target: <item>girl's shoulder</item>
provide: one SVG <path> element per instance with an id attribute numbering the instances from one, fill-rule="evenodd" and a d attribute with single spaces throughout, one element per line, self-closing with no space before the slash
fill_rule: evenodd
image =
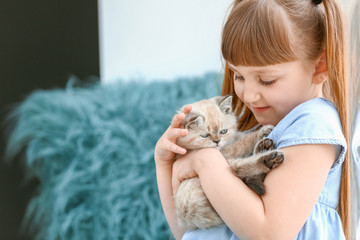
<path id="1" fill-rule="evenodd" d="M 295 145 L 306 144 L 332 144 L 340 146 L 339 150 L 338 161 L 341 162 L 344 156 L 346 149 L 346 141 L 342 131 L 342 128 L 338 112 L 336 108 L 332 102 L 324 98 L 314 98 L 297 106 L 280 121 L 270 134 L 269 136 L 275 143 L 278 148 L 282 148 Z"/>

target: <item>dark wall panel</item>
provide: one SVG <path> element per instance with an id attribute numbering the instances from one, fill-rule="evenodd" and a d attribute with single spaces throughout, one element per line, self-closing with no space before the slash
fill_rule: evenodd
<path id="1" fill-rule="evenodd" d="M 98 18 L 97 0 L 0 0 L 0 119 L 2 123 L 12 103 L 21 101 L 31 92 L 36 89 L 48 89 L 56 87 L 64 87 L 70 75 L 74 75 L 84 80 L 91 76 L 99 76 Z M 27 203 L 36 186 L 36 180 L 26 185 L 22 184 L 23 173 L 16 159 L 14 164 L 10 166 L 3 163 L 3 159 L 1 158 L 0 167 L 0 239 L 31 239 L 31 237 L 17 234 L 20 223 Z M 2 158 L 6 139 L 3 126 L 1 132 L 0 152 Z"/>

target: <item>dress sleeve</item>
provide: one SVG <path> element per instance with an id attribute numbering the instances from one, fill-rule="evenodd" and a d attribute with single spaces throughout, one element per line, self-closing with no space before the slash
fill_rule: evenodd
<path id="1" fill-rule="evenodd" d="M 304 103 L 298 106 L 282 119 L 274 129 L 269 136 L 274 141 L 277 148 L 282 148 L 295 145 L 306 144 L 332 144 L 338 146 L 338 151 L 337 158 L 332 167 L 332 168 L 342 163 L 345 156 L 347 145 L 343 134 L 338 112 L 331 102 L 322 98 L 318 98 Z"/>

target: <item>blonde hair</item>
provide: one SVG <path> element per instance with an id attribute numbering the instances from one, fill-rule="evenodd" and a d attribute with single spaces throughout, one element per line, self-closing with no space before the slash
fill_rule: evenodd
<path id="1" fill-rule="evenodd" d="M 338 110 L 344 134 L 348 143 L 349 136 L 349 119 L 347 84 L 345 73 L 345 49 L 344 22 L 341 5 L 338 0 L 323 0 L 322 4 L 316 5 L 310 0 L 235 0 L 224 26 L 222 38 L 222 53 L 226 62 L 222 94 L 235 94 L 233 83 L 233 72 L 229 69 L 228 64 L 248 66 L 263 66 L 299 60 L 306 63 L 314 62 L 320 57 L 322 52 L 326 50 L 328 80 L 324 84 L 323 88 L 324 96 L 332 101 Z M 350 206 L 349 157 L 348 151 L 343 164 L 340 191 L 340 199 L 338 211 L 341 218 L 346 239 L 350 239 L 349 207 Z M 238 97 L 234 98 L 235 111 L 239 118 L 239 126 L 240 130 L 246 130 L 256 125 L 257 121 L 252 113 Z"/>

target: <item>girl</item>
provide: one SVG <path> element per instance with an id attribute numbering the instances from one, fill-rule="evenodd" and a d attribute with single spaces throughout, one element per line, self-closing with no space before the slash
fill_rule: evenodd
<path id="1" fill-rule="evenodd" d="M 346 153 L 348 133 L 348 118 L 347 85 L 345 79 L 343 18 L 338 0 L 254 0 L 235 0 L 223 29 L 222 44 L 222 53 L 226 63 L 222 94 L 236 94 L 234 109 L 239 118 L 239 130 L 247 130 L 259 124 L 271 124 L 276 126 L 269 136 L 285 154 L 285 162 L 279 167 L 271 171 L 265 179 L 266 195 L 259 197 L 232 173 L 226 161 L 217 149 L 200 149 L 174 161 L 174 153 L 185 154 L 186 150 L 176 145 L 177 138 L 186 135 L 187 131 L 179 128 L 179 124 L 191 110 L 191 106 L 185 107 L 182 112 L 175 116 L 170 126 L 159 140 L 155 148 L 155 160 L 160 198 L 167 220 L 176 239 L 307 239 L 350 239 L 349 230 L 349 161 Z M 177 225 L 174 210 L 173 196 L 181 181 L 198 175 L 203 189 L 214 208 L 227 225 L 220 227 L 206 230 L 186 231 Z"/>

